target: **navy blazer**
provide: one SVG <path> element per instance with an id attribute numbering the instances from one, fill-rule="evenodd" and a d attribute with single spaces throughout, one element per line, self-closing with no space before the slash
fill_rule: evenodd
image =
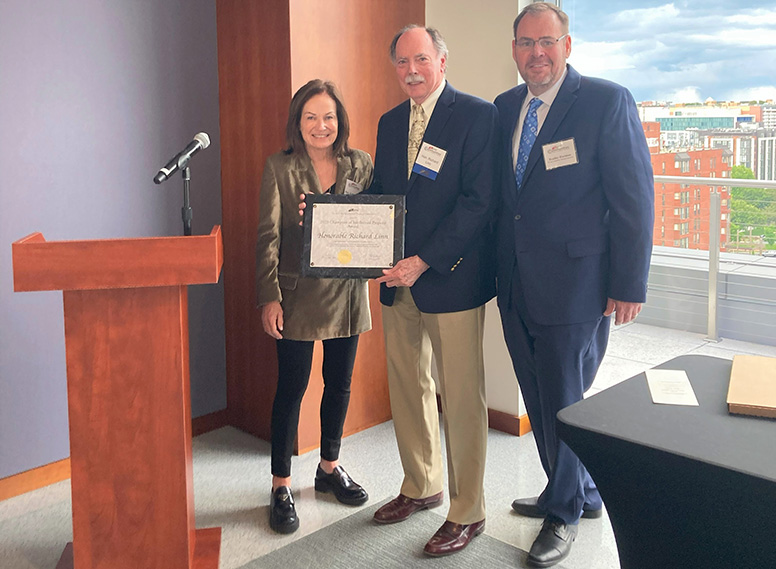
<path id="1" fill-rule="evenodd" d="M 374 180 L 368 191 L 374 193 L 406 195 L 405 257 L 418 255 L 430 266 L 410 289 L 419 311 L 430 313 L 444 313 L 471 309 L 482 305 L 495 296 L 495 263 L 492 239 L 493 214 L 500 181 L 498 162 L 499 136 L 497 112 L 493 104 L 456 90 L 448 83 L 441 94 L 427 126 L 423 140 L 448 152 L 435 181 L 415 173 L 407 180 L 407 156 L 410 104 L 406 101 L 384 114 L 378 124 Z M 397 289 L 381 285 L 380 299 L 383 304 L 391 306 Z"/>
<path id="2" fill-rule="evenodd" d="M 496 98 L 502 129 L 502 204 L 498 225 L 498 299 L 501 306 L 509 302 L 513 270 L 516 261 L 520 282 L 531 318 L 542 325 L 572 324 L 596 319 L 604 312 L 607 296 L 619 301 L 644 302 L 651 253 L 654 212 L 654 185 L 649 152 L 633 98 L 624 87 L 604 80 L 584 77 L 568 65 L 568 72 L 532 148 L 520 193 L 515 184 L 512 154 L 512 138 L 527 91 L 525 84 L 513 88 Z M 542 145 L 574 139 L 579 163 L 549 170 L 545 168 Z"/>

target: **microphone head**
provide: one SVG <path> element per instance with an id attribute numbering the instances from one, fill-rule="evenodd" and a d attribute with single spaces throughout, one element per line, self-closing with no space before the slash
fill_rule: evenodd
<path id="1" fill-rule="evenodd" d="M 210 139 L 208 135 L 204 132 L 200 132 L 194 136 L 194 140 L 198 141 L 201 145 L 203 149 L 207 148 L 210 144 Z"/>

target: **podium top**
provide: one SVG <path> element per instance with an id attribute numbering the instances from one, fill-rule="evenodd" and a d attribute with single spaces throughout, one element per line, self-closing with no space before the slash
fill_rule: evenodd
<path id="1" fill-rule="evenodd" d="M 223 261 L 223 246 L 220 226 L 215 226 L 209 235 L 189 236 L 47 242 L 41 233 L 34 233 L 12 244 L 14 291 L 77 290 L 151 287 L 214 283 L 218 281 Z"/>

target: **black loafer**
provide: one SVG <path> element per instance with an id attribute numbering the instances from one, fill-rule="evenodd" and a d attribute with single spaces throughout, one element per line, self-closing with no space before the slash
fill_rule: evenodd
<path id="1" fill-rule="evenodd" d="M 287 534 L 295 532 L 299 526 L 299 519 L 295 509 L 295 505 L 292 493 L 289 487 L 285 486 L 280 486 L 272 492 L 270 508 L 270 527 L 276 532 L 283 534 Z"/>
<path id="2" fill-rule="evenodd" d="M 578 525 L 568 525 L 553 517 L 546 517 L 539 534 L 531 546 L 527 561 L 528 565 L 532 567 L 546 568 L 557 564 L 568 556 L 578 531 Z"/>
<path id="3" fill-rule="evenodd" d="M 322 492 L 329 492 L 333 493 L 338 501 L 344 504 L 357 506 L 365 503 L 368 499 L 368 494 L 361 486 L 354 482 L 341 466 L 337 466 L 331 474 L 327 474 L 319 465 L 316 472 L 315 481 L 315 490 Z"/>
<path id="4" fill-rule="evenodd" d="M 548 514 L 537 505 L 538 497 L 530 497 L 528 498 L 517 499 L 512 502 L 512 509 L 517 513 L 524 516 L 534 518 L 544 518 Z M 581 516 L 581 518 L 590 519 L 602 518 L 602 509 L 583 509 Z"/>

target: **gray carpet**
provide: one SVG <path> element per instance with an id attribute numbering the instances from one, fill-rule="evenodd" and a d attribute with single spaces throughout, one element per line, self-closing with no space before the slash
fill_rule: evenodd
<path id="1" fill-rule="evenodd" d="M 305 569 L 309 568 L 376 569 L 409 569 L 414 567 L 451 569 L 525 567 L 526 553 L 517 548 L 491 537 L 484 533 L 474 539 L 465 550 L 454 555 L 434 559 L 423 554 L 423 546 L 444 521 L 444 517 L 430 511 L 418 513 L 407 521 L 398 524 L 384 525 L 375 524 L 372 519 L 374 512 L 381 504 L 371 508 L 361 510 L 339 521 L 244 565 L 239 569 Z"/>

